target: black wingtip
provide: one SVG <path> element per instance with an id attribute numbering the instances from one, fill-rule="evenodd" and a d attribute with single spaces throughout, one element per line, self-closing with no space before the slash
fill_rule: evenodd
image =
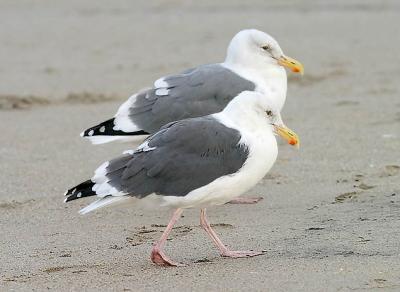
<path id="1" fill-rule="evenodd" d="M 129 136 L 144 135 L 148 135 L 149 133 L 145 131 L 142 130 L 134 132 L 126 132 L 119 130 L 114 130 L 114 118 L 112 118 L 108 120 L 97 125 L 87 129 L 81 133 L 81 137 L 103 136 Z"/>
<path id="2" fill-rule="evenodd" d="M 66 203 L 73 200 L 85 197 L 97 195 L 96 194 L 92 189 L 94 185 L 94 183 L 90 180 L 88 180 L 68 190 L 64 195 L 67 196 L 64 201 L 64 203 Z"/>
<path id="3" fill-rule="evenodd" d="M 102 135 L 106 135 L 106 136 L 110 135 L 114 135 L 113 133 L 118 131 L 113 130 L 114 124 L 114 118 L 112 118 L 97 125 L 87 129 L 81 133 L 81 136 L 84 137 L 88 137 Z"/>

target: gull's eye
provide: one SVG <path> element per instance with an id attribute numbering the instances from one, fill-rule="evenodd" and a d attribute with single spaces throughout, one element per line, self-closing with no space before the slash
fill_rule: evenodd
<path id="1" fill-rule="evenodd" d="M 272 117 L 273 113 L 271 110 L 267 110 L 266 113 L 269 117 Z"/>
<path id="2" fill-rule="evenodd" d="M 261 48 L 266 51 L 270 51 L 271 49 L 272 48 L 268 45 L 266 45 Z"/>

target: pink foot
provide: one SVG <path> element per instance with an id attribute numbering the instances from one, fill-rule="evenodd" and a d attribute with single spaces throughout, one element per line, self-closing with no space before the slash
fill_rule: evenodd
<path id="1" fill-rule="evenodd" d="M 169 258 L 169 257 L 165 255 L 165 253 L 161 250 L 157 248 L 153 248 L 152 252 L 151 253 L 151 259 L 154 264 L 161 266 L 167 266 L 174 267 L 185 266 L 184 264 L 175 262 L 170 259 Z"/>
<path id="2" fill-rule="evenodd" d="M 228 202 L 228 203 L 233 204 L 253 204 L 257 203 L 263 199 L 263 197 L 237 197 Z"/>
<path id="3" fill-rule="evenodd" d="M 252 257 L 265 254 L 265 252 L 251 251 L 232 251 L 228 250 L 221 253 L 221 256 L 226 257 L 237 258 L 248 257 Z"/>

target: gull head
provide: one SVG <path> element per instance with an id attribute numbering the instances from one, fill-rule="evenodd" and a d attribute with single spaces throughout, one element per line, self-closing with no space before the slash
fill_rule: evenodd
<path id="1" fill-rule="evenodd" d="M 282 119 L 279 108 L 275 99 L 271 98 L 268 94 L 252 91 L 244 91 L 238 95 L 227 105 L 223 111 L 223 113 L 231 119 L 237 125 L 244 126 L 252 128 L 252 129 L 259 128 L 270 131 L 284 139 L 289 144 L 298 148 L 299 148 L 300 142 L 299 136 L 285 125 Z"/>
<path id="2" fill-rule="evenodd" d="M 273 37 L 266 33 L 255 29 L 247 29 L 239 32 L 232 39 L 228 47 L 225 63 L 253 67 L 267 66 L 278 67 L 282 66 L 287 68 L 294 72 L 303 74 L 304 70 L 303 65 L 298 61 L 285 55 L 278 43 Z"/>

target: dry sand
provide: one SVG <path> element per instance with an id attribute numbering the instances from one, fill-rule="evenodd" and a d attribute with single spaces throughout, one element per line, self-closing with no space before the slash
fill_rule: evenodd
<path id="1" fill-rule="evenodd" d="M 192 1 L 37 1 L 2 0 L 0 4 L 0 126 L 0 242 L 1 246 L 0 290 L 106 290 L 127 291 L 210 290 L 301 291 L 400 290 L 400 70 L 398 53 L 400 42 L 400 5 L 398 1 L 289 1 Z M 221 258 L 198 224 L 198 210 L 187 210 L 172 236 L 166 251 L 172 257 L 189 265 L 183 268 L 159 268 L 148 261 L 152 242 L 159 236 L 170 215 L 168 210 L 147 211 L 138 207 L 107 209 L 82 217 L 76 212 L 91 200 L 81 200 L 71 204 L 62 204 L 64 190 L 90 176 L 95 167 L 129 147 L 121 144 L 94 147 L 77 136 L 81 130 L 113 115 L 122 99 L 161 76 L 203 63 L 222 61 L 228 41 L 236 31 L 249 26 L 269 32 L 277 38 L 285 52 L 305 63 L 306 75 L 302 78 L 290 74 L 288 98 L 283 115 L 288 125 L 297 131 L 303 141 L 300 151 L 281 144 L 279 158 L 271 173 L 247 195 L 262 195 L 265 199 L 256 205 L 227 205 L 210 209 L 209 216 L 217 231 L 231 248 L 267 249 L 265 256 L 236 260 Z"/>

